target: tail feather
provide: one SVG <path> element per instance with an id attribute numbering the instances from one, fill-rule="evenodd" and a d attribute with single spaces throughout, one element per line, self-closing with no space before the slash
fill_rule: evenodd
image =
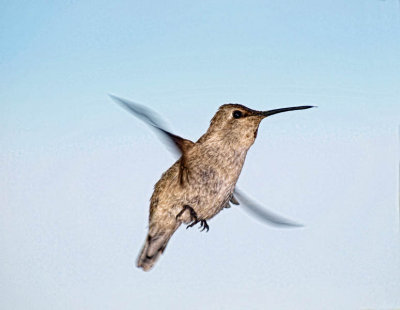
<path id="1" fill-rule="evenodd" d="M 152 237 L 149 233 L 146 239 L 146 241 L 139 256 L 137 260 L 137 267 L 142 268 L 145 272 L 151 269 L 165 249 L 170 238 L 172 234 L 163 232 Z"/>

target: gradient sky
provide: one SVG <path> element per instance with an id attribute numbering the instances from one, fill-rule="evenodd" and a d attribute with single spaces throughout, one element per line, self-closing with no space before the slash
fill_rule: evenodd
<path id="1" fill-rule="evenodd" d="M 398 1 L 171 1 L 0 1 L 0 224 L 0 309 L 220 309 L 388 309 L 400 307 L 399 153 L 400 94 L 400 9 Z M 318 105 L 317 109 L 280 114 L 263 121 L 256 142 L 250 151 L 238 183 L 241 188 L 269 209 L 305 225 L 302 229 L 277 229 L 264 225 L 236 206 L 223 211 L 209 222 L 210 233 L 181 229 L 172 238 L 165 253 L 152 271 L 145 273 L 133 266 L 146 234 L 149 199 L 155 182 L 175 160 L 147 127 L 118 106 L 108 96 L 109 92 L 147 105 L 165 117 L 176 134 L 195 140 L 206 130 L 210 119 L 221 104 L 235 101 L 258 110 L 305 104 Z"/>

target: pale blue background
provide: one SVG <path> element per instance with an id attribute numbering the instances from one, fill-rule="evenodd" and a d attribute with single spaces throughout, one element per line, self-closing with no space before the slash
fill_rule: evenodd
<path id="1" fill-rule="evenodd" d="M 398 1 L 347 1 L 116 1 L 0 1 L 0 309 L 387 309 L 400 307 L 399 183 L 400 63 L 400 10 Z M 108 92 L 149 105 L 168 120 L 175 133 L 196 140 L 203 132 L 220 104 L 238 102 L 258 110 L 305 104 L 318 105 L 318 109 L 276 115 L 262 122 L 256 143 L 250 151 L 239 182 L 240 187 L 270 209 L 306 225 L 303 229 L 277 229 L 266 226 L 236 207 L 224 211 L 211 221 L 209 234 L 181 229 L 175 234 L 162 258 L 149 274 L 134 267 L 134 262 L 145 238 L 149 199 L 154 183 L 175 160 L 149 129 L 110 100 Z"/>

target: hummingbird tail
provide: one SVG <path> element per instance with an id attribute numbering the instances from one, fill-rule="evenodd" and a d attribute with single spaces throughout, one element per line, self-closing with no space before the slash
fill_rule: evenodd
<path id="1" fill-rule="evenodd" d="M 169 240 L 172 235 L 172 233 L 163 232 L 162 234 L 161 232 L 154 236 L 150 236 L 150 232 L 147 236 L 146 241 L 139 256 L 137 260 L 137 267 L 142 268 L 145 272 L 151 269 L 165 249 Z"/>

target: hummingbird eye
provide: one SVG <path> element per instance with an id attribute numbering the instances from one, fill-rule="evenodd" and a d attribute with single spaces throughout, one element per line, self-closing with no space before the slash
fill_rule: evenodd
<path id="1" fill-rule="evenodd" d="M 234 118 L 237 119 L 241 118 L 243 115 L 241 111 L 237 110 L 235 110 L 232 115 L 233 115 Z"/>

